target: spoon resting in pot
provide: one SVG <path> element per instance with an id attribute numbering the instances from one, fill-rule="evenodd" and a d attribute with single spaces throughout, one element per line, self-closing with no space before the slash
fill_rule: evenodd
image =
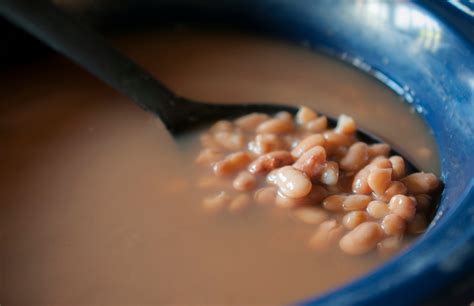
<path id="1" fill-rule="evenodd" d="M 106 41 L 100 34 L 76 22 L 69 16 L 47 0 L 1 0 L 0 5 L 0 14 L 44 43 L 78 64 L 101 80 L 126 96 L 146 110 L 155 114 L 160 118 L 170 133 L 176 137 L 201 125 L 225 118 L 236 117 L 255 112 L 272 114 L 281 111 L 287 111 L 293 114 L 297 113 L 298 107 L 275 104 L 246 103 L 236 104 L 219 104 L 193 101 L 177 95 L 156 79 L 148 72 L 111 46 Z M 358 128 L 357 133 L 358 139 L 367 143 L 374 143 L 381 142 L 380 138 Z M 417 171 L 413 164 L 406 160 L 407 171 L 413 172 Z M 335 126 L 337 120 L 328 116 L 329 125 Z M 392 149 L 392 154 L 400 154 Z"/>

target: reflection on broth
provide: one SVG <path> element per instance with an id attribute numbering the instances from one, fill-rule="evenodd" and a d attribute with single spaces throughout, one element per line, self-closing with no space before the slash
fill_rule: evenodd
<path id="1" fill-rule="evenodd" d="M 341 285 L 380 265 L 386 258 L 372 255 L 350 257 L 336 250 L 316 254 L 304 244 L 316 228 L 288 217 L 286 210 L 255 207 L 238 216 L 228 214 L 213 216 L 203 214 L 200 200 L 208 195 L 208 191 L 195 187 L 203 169 L 194 166 L 194 160 L 200 149 L 197 133 L 174 142 L 157 119 L 64 60 L 52 58 L 40 64 L 22 69 L 2 78 L 0 110 L 0 180 L 3 279 L 0 294 L 4 303 L 10 305 L 55 304 L 81 305 L 102 304 L 173 304 L 178 305 L 201 304 L 239 305 L 246 304 L 282 304 L 318 294 Z M 375 81 L 340 63 L 284 43 L 236 34 L 180 31 L 127 37 L 119 41 L 123 49 L 156 74 L 165 83 L 178 93 L 199 100 L 222 101 L 267 101 L 305 105 L 330 115 L 349 114 L 364 128 L 374 131 L 399 148 L 424 171 L 439 173 L 434 142 L 424 124 L 394 95 Z"/>

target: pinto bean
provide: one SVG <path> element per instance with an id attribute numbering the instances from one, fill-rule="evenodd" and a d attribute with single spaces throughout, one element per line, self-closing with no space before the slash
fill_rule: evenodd
<path id="1" fill-rule="evenodd" d="M 335 132 L 340 134 L 351 135 L 355 132 L 357 128 L 355 122 L 353 118 L 344 114 L 343 114 L 339 116 L 335 130 Z"/>
<path id="2" fill-rule="evenodd" d="M 366 166 L 366 167 L 362 168 L 355 176 L 353 180 L 352 187 L 352 191 L 357 194 L 370 194 L 372 190 L 368 184 L 368 178 L 370 174 L 370 167 Z"/>
<path id="3" fill-rule="evenodd" d="M 326 130 L 328 126 L 328 121 L 326 116 L 321 116 L 319 117 L 309 121 L 304 125 L 304 129 L 309 132 L 318 133 L 322 132 Z"/>
<path id="4" fill-rule="evenodd" d="M 300 158 L 303 153 L 312 148 L 316 146 L 323 146 L 325 142 L 324 137 L 320 134 L 313 134 L 305 138 L 293 149 L 291 153 L 294 158 Z"/>
<path id="5" fill-rule="evenodd" d="M 375 193 L 383 195 L 387 189 L 390 185 L 392 176 L 392 169 L 380 169 L 376 168 L 371 170 L 367 181 L 369 186 Z"/>
<path id="6" fill-rule="evenodd" d="M 393 213 L 389 214 L 383 218 L 381 225 L 385 233 L 388 235 L 394 236 L 401 235 L 404 233 L 406 226 L 406 221 L 398 215 Z"/>
<path id="7" fill-rule="evenodd" d="M 304 153 L 293 165 L 294 168 L 299 170 L 305 173 L 308 177 L 312 178 L 316 174 L 321 171 L 326 161 L 326 153 L 325 149 L 321 146 L 315 146 Z"/>
<path id="8" fill-rule="evenodd" d="M 339 176 L 339 168 L 338 163 L 331 161 L 329 161 L 324 164 L 322 172 L 320 176 L 320 180 L 323 184 L 331 186 L 335 186 L 338 182 Z"/>
<path id="9" fill-rule="evenodd" d="M 232 132 L 234 127 L 233 128 L 233 124 L 230 121 L 226 120 L 221 120 L 219 121 L 218 121 L 214 124 L 211 126 L 210 131 L 215 133 L 216 132 Z"/>
<path id="10" fill-rule="evenodd" d="M 195 160 L 196 163 L 202 165 L 210 165 L 220 160 L 224 157 L 222 152 L 218 150 L 209 148 L 205 148 L 200 152 Z"/>
<path id="11" fill-rule="evenodd" d="M 309 247 L 314 250 L 319 251 L 325 251 L 327 250 L 338 241 L 343 234 L 344 230 L 342 225 L 337 224 L 336 220 L 331 220 L 325 221 L 320 224 L 315 232 L 311 237 L 309 241 Z"/>
<path id="12" fill-rule="evenodd" d="M 321 223 L 329 218 L 329 216 L 327 212 L 320 208 L 314 207 L 299 207 L 292 210 L 292 214 L 298 219 L 305 223 L 315 225 L 321 224 Z"/>
<path id="13" fill-rule="evenodd" d="M 315 112 L 309 108 L 304 106 L 301 106 L 298 111 L 296 115 L 296 120 L 297 124 L 302 125 L 304 125 L 310 121 L 317 118 L 317 116 L 316 112 Z"/>
<path id="14" fill-rule="evenodd" d="M 377 200 L 380 200 L 385 202 L 389 202 L 392 197 L 396 195 L 405 195 L 407 191 L 407 189 L 404 184 L 398 181 L 392 181 L 389 186 L 383 194 L 379 194 L 375 193 L 374 196 Z"/>
<path id="15" fill-rule="evenodd" d="M 274 151 L 261 156 L 249 165 L 248 169 L 251 173 L 258 174 L 262 174 L 281 167 L 292 164 L 294 160 L 291 154 L 287 151 Z"/>
<path id="16" fill-rule="evenodd" d="M 339 211 L 344 211 L 343 204 L 343 203 L 347 196 L 339 194 L 335 194 L 328 197 L 324 199 L 322 204 L 324 208 L 330 211 L 341 212 Z"/>
<path id="17" fill-rule="evenodd" d="M 383 237 L 383 231 L 377 223 L 373 222 L 364 222 L 351 231 L 341 238 L 339 245 L 342 251 L 348 254 L 353 255 L 360 255 L 368 252 L 374 248 L 377 244 Z"/>
<path id="18" fill-rule="evenodd" d="M 213 168 L 214 172 L 217 176 L 223 176 L 227 175 L 232 174 L 248 165 L 251 160 L 250 155 L 246 152 L 236 152 L 226 156 L 225 159 L 216 163 Z"/>
<path id="19" fill-rule="evenodd" d="M 402 157 L 396 155 L 389 158 L 389 159 L 392 165 L 393 170 L 392 175 L 392 179 L 394 180 L 398 180 L 405 176 L 405 163 Z"/>
<path id="20" fill-rule="evenodd" d="M 418 234 L 423 233 L 426 229 L 428 225 L 428 223 L 426 217 L 423 213 L 416 213 L 416 214 L 413 220 L 408 223 L 408 232 L 411 234 Z"/>
<path id="21" fill-rule="evenodd" d="M 257 204 L 264 205 L 268 205 L 275 204 L 276 200 L 277 192 L 278 191 L 277 187 L 273 186 L 271 186 L 267 187 L 261 188 L 256 191 L 254 195 L 254 199 Z"/>
<path id="22" fill-rule="evenodd" d="M 284 195 L 291 198 L 301 198 L 307 195 L 311 190 L 312 184 L 308 177 L 302 172 L 298 170 L 291 166 L 286 166 L 277 170 L 276 175 L 276 183 L 279 188 L 279 191 Z"/>
<path id="23" fill-rule="evenodd" d="M 343 206 L 344 210 L 348 211 L 361 210 L 365 210 L 368 204 L 371 202 L 372 198 L 370 196 L 357 194 L 355 195 L 350 195 L 346 197 L 343 203 Z"/>
<path id="24" fill-rule="evenodd" d="M 374 218 L 377 219 L 381 219 L 387 215 L 391 213 L 391 212 L 388 206 L 385 202 L 377 200 L 373 201 L 371 201 L 368 205 L 366 209 L 369 215 Z"/>
<path id="25" fill-rule="evenodd" d="M 234 189 L 238 190 L 239 191 L 248 191 L 253 189 L 256 185 L 256 180 L 255 176 L 250 173 L 246 171 L 243 171 L 238 174 L 236 178 L 234 179 L 233 184 Z"/>
<path id="26" fill-rule="evenodd" d="M 368 220 L 368 214 L 362 211 L 353 211 L 348 213 L 343 217 L 342 222 L 345 227 L 350 230 L 353 229 L 360 224 Z"/>
<path id="27" fill-rule="evenodd" d="M 427 194 L 435 190 L 439 186 L 439 181 L 435 175 L 431 173 L 417 172 L 419 173 L 414 173 L 404 177 L 401 181 L 407 188 L 409 193 L 416 194 Z"/>
<path id="28" fill-rule="evenodd" d="M 350 147 L 347 153 L 344 157 L 340 162 L 340 168 L 346 171 L 356 171 L 360 169 L 365 166 L 368 162 L 368 145 L 362 142 L 357 142 Z"/>
<path id="29" fill-rule="evenodd" d="M 372 159 L 379 156 L 388 157 L 391 149 L 389 145 L 384 143 L 377 143 L 369 146 L 368 149 L 369 158 Z"/>
<path id="30" fill-rule="evenodd" d="M 236 132 L 221 131 L 215 133 L 214 136 L 215 141 L 223 148 L 227 150 L 234 151 L 243 149 L 246 145 L 246 140 L 243 134 Z"/>
<path id="31" fill-rule="evenodd" d="M 278 118 L 274 118 L 265 121 L 259 124 L 256 129 L 257 133 L 261 133 L 282 134 L 292 132 L 294 128 L 292 122 L 284 119 Z"/>
<path id="32" fill-rule="evenodd" d="M 389 207 L 392 212 L 398 215 L 402 218 L 408 221 L 412 221 L 415 216 L 416 210 L 416 202 L 404 195 L 396 195 L 391 198 L 391 199 L 389 203 Z"/>
<path id="33" fill-rule="evenodd" d="M 248 145 L 249 151 L 259 155 L 269 153 L 273 151 L 285 149 L 286 145 L 281 138 L 274 134 L 257 134 L 254 141 L 250 141 Z"/>
<path id="34" fill-rule="evenodd" d="M 271 118 L 267 114 L 259 113 L 250 113 L 252 114 L 245 115 L 239 118 L 234 121 L 234 124 L 239 127 L 243 130 L 249 132 L 254 132 L 258 125 L 267 120 Z"/>

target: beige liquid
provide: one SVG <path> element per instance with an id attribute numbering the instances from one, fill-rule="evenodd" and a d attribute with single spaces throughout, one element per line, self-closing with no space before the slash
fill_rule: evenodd
<path id="1" fill-rule="evenodd" d="M 282 209 L 251 209 L 247 214 L 210 216 L 203 213 L 199 200 L 208 193 L 194 188 L 197 169 L 193 163 L 199 144 L 192 136 L 175 145 L 158 120 L 64 60 L 52 59 L 2 77 L 0 112 L 0 225 L 2 241 L 1 260 L 0 303 L 7 305 L 120 305 L 166 304 L 183 305 L 252 305 L 282 304 L 323 293 L 361 275 L 384 261 L 376 256 L 350 257 L 337 251 L 317 255 L 306 247 L 306 241 L 315 228 L 290 219 Z M 434 143 L 422 122 L 390 92 L 376 82 L 351 68 L 305 50 L 279 42 L 227 33 L 208 33 L 180 31 L 125 38 L 120 42 L 129 54 L 145 65 L 170 87 L 185 96 L 212 101 L 270 101 L 308 105 L 319 111 L 334 115 L 342 112 L 352 115 L 363 127 L 374 131 L 401 148 L 426 171 L 438 171 Z"/>

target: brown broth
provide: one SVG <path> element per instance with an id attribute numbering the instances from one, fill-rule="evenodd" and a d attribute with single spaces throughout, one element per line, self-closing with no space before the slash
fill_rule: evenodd
<path id="1" fill-rule="evenodd" d="M 196 136 L 190 135 L 176 143 L 170 138 L 159 121 L 64 59 L 53 58 L 2 77 L 0 112 L 0 225 L 2 241 L 1 257 L 3 278 L 0 282 L 0 303 L 7 305 L 41 305 L 144 304 L 205 305 L 283 304 L 322 293 L 362 275 L 387 260 L 374 255 L 350 257 L 336 250 L 325 254 L 314 253 L 304 244 L 315 228 L 288 218 L 286 210 L 253 208 L 245 214 L 237 216 L 229 214 L 210 216 L 203 213 L 199 200 L 209 193 L 195 187 L 195 178 L 201 170 L 192 163 L 200 146 Z M 319 111 L 332 115 L 347 113 L 366 129 L 374 131 L 402 149 L 424 170 L 438 173 L 436 150 L 433 139 L 423 122 L 391 92 L 374 80 L 347 66 L 304 49 L 280 42 L 232 33 L 178 31 L 141 35 L 122 39 L 119 44 L 134 58 L 156 74 L 165 83 L 180 94 L 199 100 L 228 102 L 247 101 L 269 101 L 307 105 Z"/>

